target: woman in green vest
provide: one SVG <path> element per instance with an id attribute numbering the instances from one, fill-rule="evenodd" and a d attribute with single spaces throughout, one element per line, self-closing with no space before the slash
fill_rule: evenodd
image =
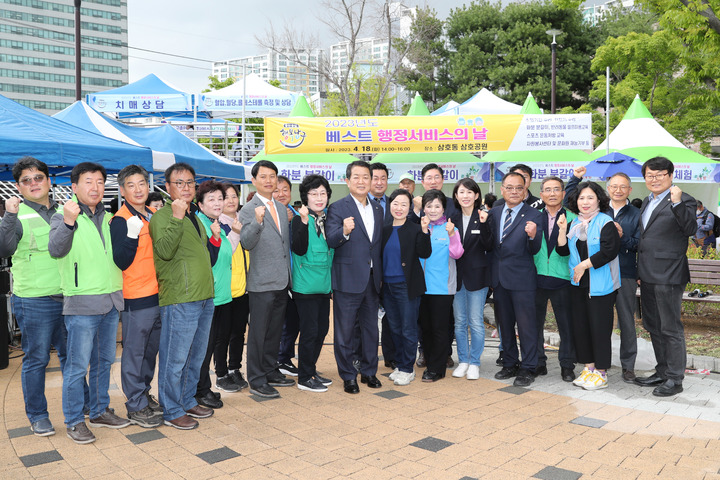
<path id="1" fill-rule="evenodd" d="M 329 319 L 331 288 L 331 269 L 334 252 L 327 244 L 325 233 L 326 210 L 331 194 L 331 189 L 327 180 L 322 176 L 313 174 L 305 177 L 299 187 L 302 206 L 299 210 L 299 214 L 294 217 L 291 224 L 292 274 L 292 291 L 299 315 L 298 376 L 298 389 L 313 392 L 325 392 L 332 381 L 319 375 L 316 369 L 316 363 L 329 328 Z"/>

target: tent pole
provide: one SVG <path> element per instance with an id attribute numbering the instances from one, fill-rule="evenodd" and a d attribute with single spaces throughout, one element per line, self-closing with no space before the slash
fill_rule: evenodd
<path id="1" fill-rule="evenodd" d="M 149 188 L 152 193 L 154 190 L 154 175 L 151 171 L 151 173 L 149 173 Z"/>
<path id="2" fill-rule="evenodd" d="M 242 140 L 241 148 L 242 156 L 241 154 L 242 164 L 244 164 L 246 160 L 246 148 L 245 150 L 246 142 L 246 134 L 247 132 L 245 122 L 246 124 L 246 106 L 247 98 L 246 91 L 247 63 L 243 63 L 243 94 L 242 117 L 242 133 L 241 142 Z"/>
<path id="3" fill-rule="evenodd" d="M 610 141 L 609 137 L 610 127 L 610 121 L 609 117 L 610 113 L 610 70 L 609 65 L 606 69 L 606 154 L 610 154 Z"/>

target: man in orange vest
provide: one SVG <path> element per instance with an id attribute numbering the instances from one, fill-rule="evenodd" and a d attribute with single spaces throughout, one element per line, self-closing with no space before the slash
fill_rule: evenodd
<path id="1" fill-rule="evenodd" d="M 153 378 L 160 341 L 161 324 L 156 273 L 153 260 L 152 242 L 149 233 L 149 220 L 155 210 L 145 205 L 149 192 L 148 173 L 142 166 L 128 165 L 120 171 L 117 178 L 120 191 L 125 201 L 112 220 L 110 227 L 113 249 L 113 261 L 122 271 L 125 308 L 122 314 L 122 328 L 123 348 L 121 360 L 121 376 L 122 388 L 127 400 L 126 405 L 130 422 L 146 428 L 157 427 L 163 423 L 162 410 L 157 401 L 150 393 L 150 385 Z"/>

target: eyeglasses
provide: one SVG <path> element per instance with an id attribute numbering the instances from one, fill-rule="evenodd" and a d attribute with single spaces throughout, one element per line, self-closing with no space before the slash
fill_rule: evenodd
<path id="1" fill-rule="evenodd" d="M 321 192 L 308 192 L 307 196 L 309 197 L 318 198 L 326 198 L 327 196 L 327 192 L 323 191 Z"/>
<path id="2" fill-rule="evenodd" d="M 189 188 L 189 189 L 194 187 L 195 185 L 195 181 L 193 180 L 189 180 L 191 181 L 179 181 L 169 182 L 175 185 L 178 189 L 182 189 L 185 187 Z"/>
<path id="3" fill-rule="evenodd" d="M 39 183 L 43 182 L 46 178 L 46 176 L 42 174 L 38 174 L 31 177 L 26 177 L 19 180 L 18 183 L 19 183 L 24 186 L 28 186 L 32 184 L 33 183 Z"/>
<path id="4" fill-rule="evenodd" d="M 562 188 L 556 187 L 554 188 L 544 188 L 542 191 L 545 193 L 560 193 L 562 190 Z"/>
<path id="5" fill-rule="evenodd" d="M 607 188 L 608 190 L 617 191 L 615 190 L 620 190 L 624 191 L 629 189 L 631 187 L 627 185 L 608 185 Z M 645 178 L 649 178 L 651 177 L 647 177 Z"/>
<path id="6" fill-rule="evenodd" d="M 653 181 L 657 180 L 661 180 L 665 177 L 669 175 L 668 173 L 660 173 L 662 174 L 650 175 L 646 175 L 645 178 L 647 180 Z"/>
<path id="7" fill-rule="evenodd" d="M 513 192 L 518 192 L 523 191 L 525 187 L 523 186 L 502 186 L 502 188 L 508 191 Z"/>

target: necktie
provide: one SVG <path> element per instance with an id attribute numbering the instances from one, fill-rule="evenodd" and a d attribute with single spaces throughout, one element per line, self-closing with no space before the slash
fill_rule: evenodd
<path id="1" fill-rule="evenodd" d="M 278 216 L 272 201 L 268 201 L 267 203 L 267 207 L 278 229 L 279 232 L 280 230 L 280 226 Z"/>
<path id="2" fill-rule="evenodd" d="M 512 221 L 512 210 L 508 209 L 506 215 L 506 217 L 504 223 L 502 232 L 501 241 L 505 239 L 504 238 L 508 232 L 510 225 L 511 227 Z"/>

